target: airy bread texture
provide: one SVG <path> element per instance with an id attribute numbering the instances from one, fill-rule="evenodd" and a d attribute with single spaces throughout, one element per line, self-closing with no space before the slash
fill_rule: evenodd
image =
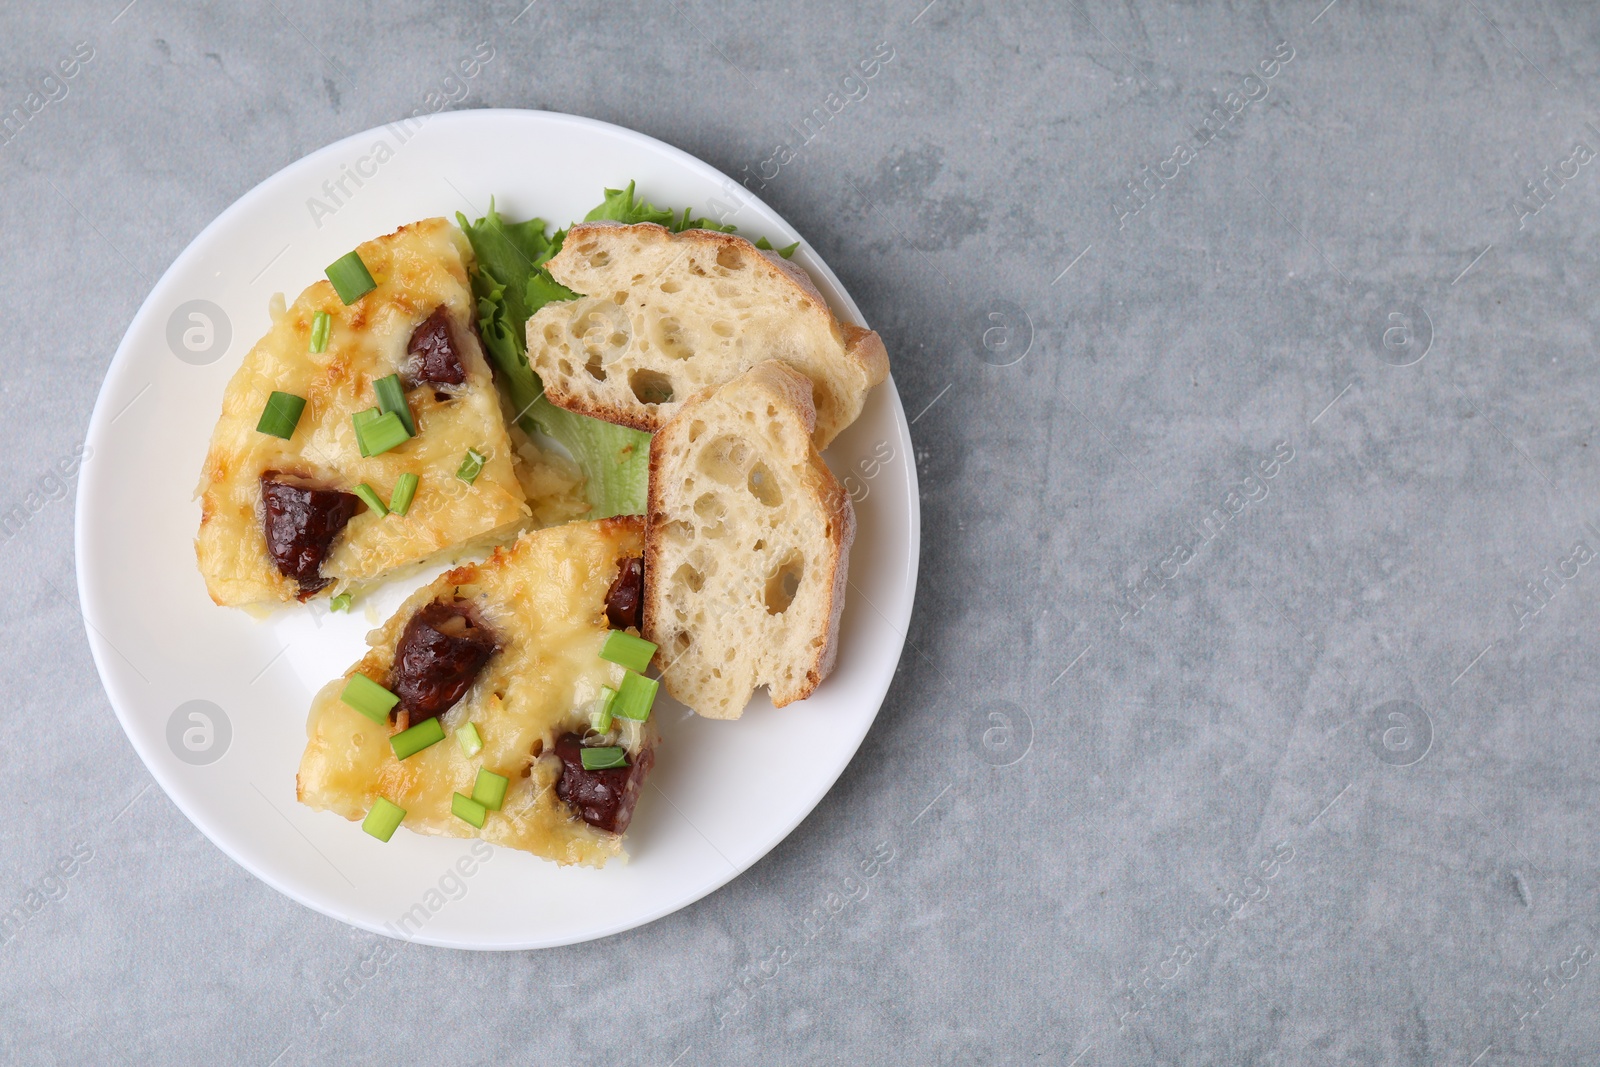
<path id="1" fill-rule="evenodd" d="M 723 384 L 766 359 L 780 359 L 810 379 L 815 410 L 814 443 L 822 450 L 860 414 L 866 393 L 888 375 L 887 353 L 877 333 L 837 320 L 803 271 L 742 238 L 701 229 L 675 234 L 656 224 L 583 223 L 571 227 L 560 253 L 546 264 L 556 280 L 584 297 L 546 305 L 528 321 L 528 355 L 552 402 L 569 410 L 650 432 L 658 431 L 696 392 Z"/>
<path id="2" fill-rule="evenodd" d="M 808 378 L 780 362 L 768 360 L 717 389 L 694 396 L 652 439 L 645 549 L 644 635 L 659 646 L 657 657 L 666 691 L 705 718 L 738 719 L 757 686 L 767 685 L 774 706 L 782 706 L 810 695 L 833 668 L 855 522 L 852 502 L 812 444 L 815 417 Z"/>

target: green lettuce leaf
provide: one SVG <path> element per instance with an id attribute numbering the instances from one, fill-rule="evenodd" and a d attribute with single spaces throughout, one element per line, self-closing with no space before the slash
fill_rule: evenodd
<path id="1" fill-rule="evenodd" d="M 549 402 L 526 357 L 526 322 L 547 303 L 575 299 L 581 296 L 555 281 L 544 264 L 561 250 L 567 230 L 550 233 L 542 218 L 508 223 L 497 211 L 492 200 L 486 216 L 473 223 L 458 211 L 456 219 L 472 245 L 477 261 L 471 277 L 481 333 L 496 378 L 526 432 L 541 432 L 560 443 L 571 455 L 585 477 L 585 495 L 591 505 L 591 518 L 644 513 L 647 497 L 649 434 L 569 412 Z M 692 228 L 732 233 L 737 227 L 701 217 L 657 207 L 636 196 L 634 181 L 624 189 L 606 189 L 603 202 L 586 215 L 584 221 L 655 222 L 677 233 Z M 777 251 L 786 259 L 798 248 L 798 242 Z M 764 236 L 755 242 L 757 248 L 773 250 Z"/>
<path id="2" fill-rule="evenodd" d="M 691 218 L 690 209 L 685 208 L 680 218 L 672 210 L 659 208 L 642 199 L 635 199 L 635 182 L 630 181 L 625 190 L 606 189 L 603 202 L 587 214 L 583 221 L 613 221 L 626 224 L 649 222 L 661 225 L 676 233 L 689 229 L 703 229 L 721 232 L 732 232 L 737 228 L 732 225 L 723 225 L 706 218 Z"/>
<path id="3" fill-rule="evenodd" d="M 562 443 L 577 460 L 585 476 L 585 492 L 593 507 L 590 518 L 600 518 L 623 514 L 643 514 L 647 505 L 650 434 L 619 426 L 560 408 L 541 395 L 525 416 L 550 437 Z"/>
<path id="4" fill-rule="evenodd" d="M 563 445 L 585 476 L 584 493 L 591 506 L 590 518 L 644 513 L 647 493 L 649 435 L 560 409 L 549 401 L 527 358 L 525 334 L 527 319 L 545 303 L 578 296 L 555 282 L 541 265 L 558 251 L 564 232 L 548 237 L 544 221 L 537 219 L 508 225 L 491 205 L 487 215 L 474 224 L 458 213 L 458 221 L 473 247 L 477 262 L 471 278 L 482 337 L 496 377 L 526 433 L 542 432 Z"/>
<path id="5" fill-rule="evenodd" d="M 492 200 L 487 215 L 472 225 L 458 212 L 458 221 L 473 247 L 479 272 L 505 291 L 496 299 L 505 302 L 508 321 L 525 320 L 531 315 L 525 304 L 524 297 L 526 286 L 520 281 L 559 251 L 560 244 L 547 236 L 547 225 L 542 219 L 534 218 L 521 223 L 507 223 L 497 211 Z M 487 291 L 475 286 L 475 294 L 482 300 Z"/>
<path id="6" fill-rule="evenodd" d="M 580 295 L 555 281 L 546 268 L 541 267 L 529 276 L 525 292 L 525 302 L 529 318 L 546 304 L 551 302 L 577 299 Z"/>
<path id="7" fill-rule="evenodd" d="M 781 249 L 775 249 L 766 237 L 760 237 L 753 243 L 759 249 L 769 251 L 776 250 L 781 257 L 785 259 L 791 258 L 795 251 L 799 247 L 799 242 L 797 241 Z"/>

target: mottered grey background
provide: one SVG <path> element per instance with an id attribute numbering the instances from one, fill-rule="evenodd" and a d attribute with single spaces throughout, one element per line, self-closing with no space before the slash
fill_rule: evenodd
<path id="1" fill-rule="evenodd" d="M 21 1063 L 577 1063 L 1538 1064 L 1591 1062 L 1600 1049 L 1600 905 L 1595 836 L 1600 518 L 1596 321 L 1600 11 L 1581 3 L 1194 2 L 592 3 L 182 5 L 161 0 L 9 4 L 0 16 L 0 226 L 7 240 L 0 430 L 5 704 L 0 720 L 0 1060 Z M 71 487 L 90 410 L 115 344 L 154 281 L 200 229 L 243 192 L 308 150 L 421 109 L 539 107 L 615 121 L 678 145 L 757 189 L 818 248 L 886 339 L 915 440 L 924 527 L 917 607 L 895 685 L 858 756 L 812 816 L 746 876 L 670 918 L 600 942 L 536 953 L 473 955 L 354 934 L 259 884 L 195 831 L 153 784 L 120 731 L 91 665 L 74 585 Z M 493 57 L 466 79 L 457 64 L 487 44 Z"/>

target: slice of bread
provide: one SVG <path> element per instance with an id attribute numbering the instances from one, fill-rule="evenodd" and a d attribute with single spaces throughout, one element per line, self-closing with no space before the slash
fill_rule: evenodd
<path id="1" fill-rule="evenodd" d="M 833 668 L 855 522 L 852 502 L 811 441 L 815 418 L 808 379 L 781 362 L 768 360 L 716 390 L 696 395 L 652 438 L 645 550 L 644 635 L 659 646 L 657 659 L 667 691 L 705 718 L 738 719 L 756 687 L 767 685 L 774 706 L 782 706 L 810 695 Z"/>
<path id="2" fill-rule="evenodd" d="M 740 237 L 699 229 L 676 234 L 657 224 L 582 223 L 571 227 L 560 253 L 546 264 L 555 279 L 583 297 L 546 305 L 528 321 L 528 355 L 552 402 L 563 408 L 649 432 L 658 431 L 694 393 L 727 382 L 766 359 L 780 359 L 811 379 L 816 416 L 813 440 L 823 449 L 860 414 L 866 393 L 888 376 L 888 359 L 881 340 L 875 332 L 837 320 L 802 269 Z"/>

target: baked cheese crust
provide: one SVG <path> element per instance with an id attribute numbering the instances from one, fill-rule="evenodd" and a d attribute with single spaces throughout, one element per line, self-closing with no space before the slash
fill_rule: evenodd
<path id="1" fill-rule="evenodd" d="M 406 809 L 403 825 L 416 833 L 479 838 L 561 863 L 599 866 L 622 853 L 620 836 L 589 826 L 556 793 L 563 761 L 552 753 L 559 738 L 568 733 L 585 734 L 601 686 L 618 687 L 625 669 L 598 656 L 608 630 L 605 599 L 623 560 L 642 555 L 642 519 L 619 517 L 530 531 L 483 563 L 458 567 L 412 595 L 392 618 L 369 636 L 370 653 L 315 696 L 308 721 L 308 742 L 297 777 L 298 798 L 308 806 L 360 820 L 380 796 Z M 349 678 L 358 671 L 382 685 L 390 678 L 400 637 L 414 614 L 434 601 L 462 599 L 495 636 L 499 646 L 473 684 L 441 718 L 446 739 L 400 762 L 387 742 L 402 723 L 376 724 L 338 699 Z M 451 813 L 454 792 L 470 796 L 480 766 L 511 780 L 501 811 L 491 811 L 481 831 Z M 617 719 L 615 725 L 631 765 L 652 759 L 653 725 Z M 469 758 L 455 739 L 456 729 L 473 722 L 484 748 Z"/>
<path id="2" fill-rule="evenodd" d="M 359 483 L 369 484 L 387 503 L 401 474 L 411 472 L 421 479 L 413 503 L 404 517 L 361 510 L 335 539 L 320 568 L 326 596 L 456 548 L 502 540 L 531 516 L 500 401 L 475 330 L 475 306 L 469 283 L 470 245 L 459 229 L 440 217 L 407 225 L 356 249 L 378 286 L 347 307 L 325 279 L 307 288 L 251 350 L 227 387 L 198 490 L 203 512 L 195 551 L 212 600 L 228 606 L 270 605 L 294 600 L 303 591 L 297 581 L 282 574 L 268 553 L 263 527 L 261 476 L 268 471 L 282 472 L 319 487 L 349 492 Z M 395 449 L 366 459 L 360 455 L 351 415 L 377 405 L 373 381 L 406 370 L 412 330 L 443 306 L 465 374 L 461 384 L 419 383 L 406 394 L 419 432 Z M 256 424 L 273 390 L 306 398 L 306 407 L 290 441 L 256 431 Z M 454 476 L 469 448 L 489 458 L 472 485 Z M 331 331 L 323 353 L 310 352 L 310 334 L 317 311 L 331 316 Z M 576 492 L 570 481 L 557 478 L 544 481 L 552 493 Z"/>

